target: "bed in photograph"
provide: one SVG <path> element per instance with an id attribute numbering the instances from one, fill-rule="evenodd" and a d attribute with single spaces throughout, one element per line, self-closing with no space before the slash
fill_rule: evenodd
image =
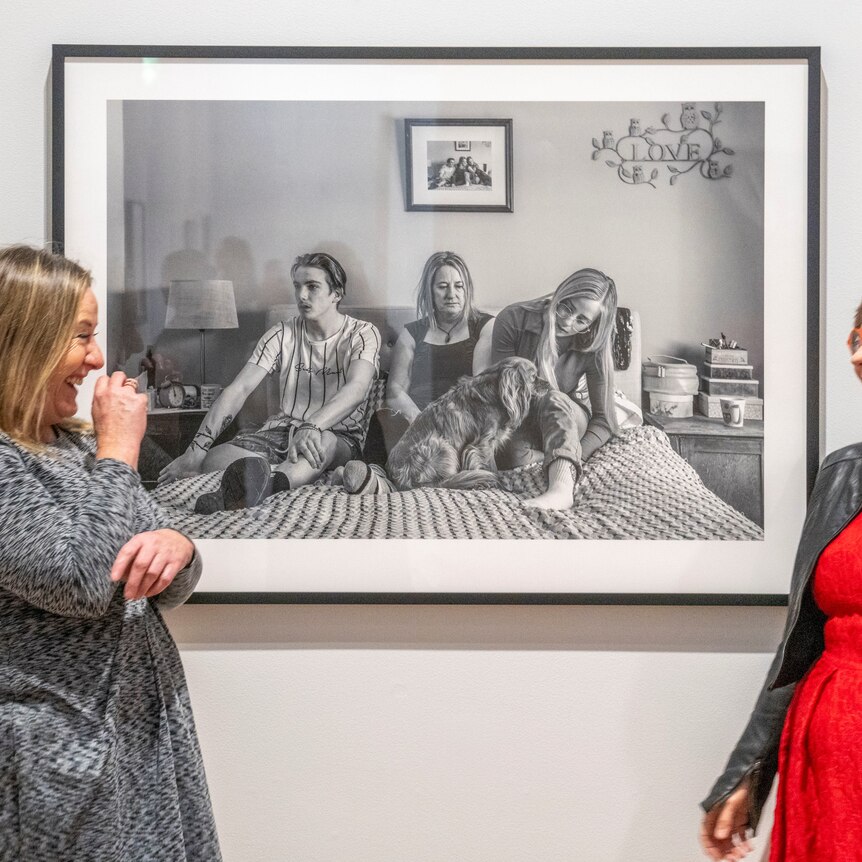
<path id="1" fill-rule="evenodd" d="M 642 426 L 625 430 L 600 448 L 587 462 L 570 510 L 552 513 L 523 506 L 522 501 L 544 491 L 544 477 L 538 464 L 500 473 L 500 489 L 456 490 L 430 488 L 390 494 L 356 496 L 323 483 L 271 496 L 257 508 L 199 516 L 192 511 L 198 495 L 217 488 L 221 473 L 207 474 L 158 487 L 152 492 L 157 501 L 170 512 L 176 527 L 196 538 L 311 538 L 642 539 L 762 540 L 763 530 L 706 488 L 693 468 L 672 447 L 666 434 L 657 428 Z M 638 313 L 621 308 L 618 312 L 615 346 L 616 388 L 637 404 L 641 401 L 641 338 Z M 373 322 L 381 332 L 384 346 L 381 356 L 382 373 L 388 368 L 389 353 L 403 323 L 412 319 L 412 308 L 358 309 L 344 309 L 354 316 Z M 376 382 L 372 403 L 381 401 L 384 379 Z M 291 313 L 287 307 L 271 312 L 273 321 Z"/>

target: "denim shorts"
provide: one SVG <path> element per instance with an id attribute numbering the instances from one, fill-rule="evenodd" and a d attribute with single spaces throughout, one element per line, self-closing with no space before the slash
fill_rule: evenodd
<path id="1" fill-rule="evenodd" d="M 277 466 L 287 460 L 289 447 L 294 433 L 301 423 L 297 422 L 293 424 L 287 424 L 283 426 L 255 431 L 240 432 L 228 443 L 265 457 L 272 466 Z M 346 460 L 362 459 L 362 448 L 359 439 L 353 434 L 343 431 L 330 429 L 331 433 L 348 447 L 349 456 Z"/>

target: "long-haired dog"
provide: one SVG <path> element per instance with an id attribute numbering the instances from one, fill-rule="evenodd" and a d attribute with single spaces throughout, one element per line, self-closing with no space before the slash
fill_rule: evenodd
<path id="1" fill-rule="evenodd" d="M 387 462 L 387 473 L 399 490 L 428 486 L 451 488 L 472 488 L 497 485 L 494 455 L 507 441 L 528 415 L 532 398 L 537 390 L 546 391 L 549 385 L 539 378 L 534 363 L 526 359 L 514 357 L 505 359 L 473 377 L 462 377 L 454 387 L 424 409 L 393 448 Z"/>

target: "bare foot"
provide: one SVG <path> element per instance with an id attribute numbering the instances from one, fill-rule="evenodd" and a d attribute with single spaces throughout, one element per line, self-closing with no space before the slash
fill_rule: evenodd
<path id="1" fill-rule="evenodd" d="M 565 510 L 571 508 L 574 504 L 571 491 L 554 491 L 550 490 L 539 496 L 524 500 L 523 504 L 528 507 L 539 508 L 547 510 Z"/>

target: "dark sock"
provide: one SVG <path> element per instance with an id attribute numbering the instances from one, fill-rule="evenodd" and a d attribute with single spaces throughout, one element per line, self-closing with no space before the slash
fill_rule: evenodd
<path id="1" fill-rule="evenodd" d="M 272 474 L 272 482 L 271 493 L 273 494 L 292 490 L 289 479 L 284 473 L 276 469 Z"/>

